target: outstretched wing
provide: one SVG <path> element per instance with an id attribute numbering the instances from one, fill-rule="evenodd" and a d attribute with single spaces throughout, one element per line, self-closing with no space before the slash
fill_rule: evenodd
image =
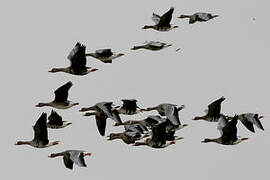
<path id="1" fill-rule="evenodd" d="M 169 119 L 172 124 L 176 126 L 180 125 L 180 123 L 177 107 L 175 105 L 167 104 L 165 104 L 164 107 L 165 116 Z"/>
<path id="2" fill-rule="evenodd" d="M 159 20 L 158 26 L 162 27 L 165 26 L 170 26 L 170 22 L 172 18 L 172 16 L 174 9 L 172 6 L 169 11 L 168 11 L 160 17 L 160 22 Z"/>
<path id="3" fill-rule="evenodd" d="M 158 24 L 160 20 L 160 16 L 154 13 L 153 12 L 152 19 L 156 25 L 157 24 Z"/>
<path id="4" fill-rule="evenodd" d="M 49 122 L 48 120 L 48 124 L 53 125 L 62 126 L 63 124 L 62 118 L 56 111 L 52 110 L 50 116 L 48 118 Z"/>
<path id="5" fill-rule="evenodd" d="M 228 122 L 227 118 L 223 115 L 221 115 L 218 121 L 217 129 L 218 129 L 222 137 L 223 133 L 223 129 L 228 123 Z"/>
<path id="6" fill-rule="evenodd" d="M 85 167 L 87 166 L 85 162 L 84 157 L 83 151 L 76 150 L 72 150 L 68 153 L 70 153 L 70 159 L 77 165 L 81 167 Z"/>
<path id="7" fill-rule="evenodd" d="M 48 136 L 47 126 L 46 123 L 47 119 L 47 115 L 46 113 L 42 113 L 42 114 L 36 122 L 34 126 L 33 125 L 34 133 L 34 141 L 36 141 L 40 142 L 44 145 L 47 145 L 49 143 Z"/>
<path id="8" fill-rule="evenodd" d="M 72 170 L 73 168 L 73 162 L 70 158 L 70 154 L 69 153 L 65 153 L 63 157 L 63 159 L 65 167 Z"/>
<path id="9" fill-rule="evenodd" d="M 86 49 L 85 45 L 80 44 L 82 43 L 77 42 L 77 43 L 70 53 L 68 57 L 68 58 L 71 62 L 71 68 L 76 72 L 74 73 L 78 72 L 78 73 L 82 71 L 86 71 L 87 70 L 86 66 L 86 62 L 85 49 Z"/>
<path id="10" fill-rule="evenodd" d="M 98 49 L 100 50 L 96 50 L 95 54 L 96 52 L 96 56 L 97 55 L 100 57 L 109 57 L 113 55 L 112 51 L 110 50 L 112 49 Z"/>
<path id="11" fill-rule="evenodd" d="M 70 81 L 64 85 L 60 87 L 54 92 L 55 94 L 55 100 L 53 101 L 58 102 L 63 102 L 67 101 L 68 96 L 68 92 L 72 85 L 72 82 Z"/>
<path id="12" fill-rule="evenodd" d="M 217 100 L 208 105 L 208 111 L 207 115 L 212 118 L 219 118 L 221 109 L 221 104 L 225 99 L 226 98 L 222 97 Z"/>

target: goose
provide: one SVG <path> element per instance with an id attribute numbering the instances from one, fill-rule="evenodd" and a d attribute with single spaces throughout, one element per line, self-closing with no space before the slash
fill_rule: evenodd
<path id="1" fill-rule="evenodd" d="M 254 133 L 255 131 L 254 127 L 253 125 L 257 126 L 259 129 L 264 130 L 264 129 L 261 122 L 260 123 L 260 119 L 264 118 L 264 116 L 259 116 L 259 114 L 251 113 L 243 113 L 245 114 L 240 114 L 238 118 L 246 128 L 250 131 Z M 226 118 L 231 119 L 234 117 L 226 116 Z"/>
<path id="2" fill-rule="evenodd" d="M 247 140 L 249 138 L 245 138 L 237 137 L 237 127 L 236 127 L 238 120 L 238 115 L 235 115 L 230 122 L 224 115 L 220 115 L 220 117 L 218 121 L 218 124 L 217 129 L 220 131 L 221 137 L 213 139 L 209 139 L 209 138 L 203 140 L 202 143 L 214 142 L 219 144 L 228 145 L 234 145 L 238 144 L 243 141 Z"/>
<path id="3" fill-rule="evenodd" d="M 72 124 L 73 123 L 66 123 L 66 121 L 62 121 L 62 118 L 56 111 L 52 110 L 50 116 L 48 118 L 49 121 L 47 123 L 47 127 L 53 129 L 57 129 L 64 128 Z"/>
<path id="4" fill-rule="evenodd" d="M 141 112 L 141 110 L 137 105 L 137 100 L 135 99 L 122 99 L 123 105 L 119 108 L 117 109 L 119 113 L 119 114 L 132 115 L 136 114 L 140 112 Z"/>
<path id="5" fill-rule="evenodd" d="M 73 169 L 73 165 L 74 163 L 80 167 L 87 167 L 87 166 L 84 159 L 85 156 L 91 156 L 91 153 L 85 152 L 86 151 L 76 150 L 68 150 L 58 153 L 54 153 L 50 154 L 49 158 L 53 158 L 61 156 L 63 156 L 63 159 L 65 167 L 72 170 Z"/>
<path id="6" fill-rule="evenodd" d="M 159 50 L 172 46 L 172 44 L 169 44 L 157 41 L 148 41 L 150 42 L 145 41 L 147 42 L 143 45 L 139 46 L 135 46 L 132 48 L 131 49 L 131 50 L 144 49 L 155 51 Z"/>
<path id="7" fill-rule="evenodd" d="M 67 58 L 70 60 L 71 64 L 69 67 L 63 68 L 51 68 L 53 69 L 48 72 L 54 73 L 59 72 L 63 72 L 75 75 L 85 75 L 91 72 L 93 72 L 99 70 L 95 68 L 86 67 L 86 60 L 85 49 L 86 49 L 85 45 L 80 44 L 82 43 L 77 42 L 75 46 L 71 51 Z"/>
<path id="8" fill-rule="evenodd" d="M 177 18 L 189 18 L 189 24 L 192 24 L 196 22 L 196 21 L 200 22 L 204 22 L 214 18 L 218 17 L 218 15 L 213 15 L 209 13 L 197 12 L 199 13 L 196 13 L 192 15 L 182 15 L 179 17 Z"/>
<path id="9" fill-rule="evenodd" d="M 39 103 L 35 106 L 37 107 L 50 106 L 59 109 L 67 109 L 74 106 L 79 104 L 80 103 L 75 103 L 71 101 L 67 100 L 68 96 L 68 92 L 72 85 L 72 82 L 70 81 L 65 84 L 57 89 L 54 93 L 55 94 L 55 98 L 52 102 L 44 103 Z"/>
<path id="10" fill-rule="evenodd" d="M 194 120 L 205 120 L 211 122 L 217 122 L 220 116 L 221 107 L 221 103 L 225 100 L 225 97 L 222 96 L 222 97 L 208 105 L 208 110 L 206 110 L 207 114 L 203 116 L 197 116 L 192 119 Z"/>
<path id="11" fill-rule="evenodd" d="M 106 119 L 109 118 L 113 120 L 117 123 L 121 124 L 122 122 L 118 112 L 116 109 L 112 109 L 112 102 L 100 102 L 91 107 L 85 108 L 81 108 L 80 112 L 90 111 L 91 110 L 95 112 L 89 112 L 84 114 L 84 116 L 90 116 L 95 115 L 96 122 L 98 129 L 99 132 L 101 136 L 104 136 L 105 134 L 106 123 Z"/>
<path id="12" fill-rule="evenodd" d="M 157 15 L 158 14 L 153 13 L 152 20 L 154 21 L 155 25 L 146 25 L 141 29 L 147 29 L 151 28 L 158 31 L 165 32 L 171 30 L 175 28 L 178 28 L 178 26 L 174 26 L 170 24 L 172 17 L 172 16 L 174 9 L 172 6 L 168 11 L 161 16 Z"/>
<path id="13" fill-rule="evenodd" d="M 168 121 L 166 127 L 165 136 L 167 141 L 178 140 L 178 137 L 174 135 L 176 131 L 188 126 L 187 124 L 181 124 L 177 126 L 173 125 L 171 122 L 168 118 L 162 118 L 161 116 L 157 115 L 151 115 L 146 118 L 147 119 L 139 120 L 131 120 L 124 122 L 121 124 L 116 124 L 116 126 L 123 125 L 127 126 L 128 125 L 135 125 L 139 124 L 145 127 L 151 128 L 152 129 L 156 125 L 163 122 Z"/>
<path id="14" fill-rule="evenodd" d="M 164 148 L 169 146 L 170 145 L 175 144 L 175 141 L 173 141 L 166 143 L 166 129 L 167 123 L 170 121 L 164 121 L 156 125 L 152 128 L 152 134 L 151 138 L 147 138 L 144 142 L 136 142 L 132 145 L 135 146 L 144 146 L 142 145 L 148 146 L 154 148 Z M 178 140 L 182 139 L 184 138 L 178 138 Z"/>
<path id="15" fill-rule="evenodd" d="M 113 60 L 116 58 L 120 57 L 124 55 L 123 53 L 114 53 L 110 50 L 112 49 L 98 49 L 100 50 L 96 50 L 95 53 L 87 53 L 86 56 L 90 56 L 95 58 L 99 60 L 104 63 L 112 63 L 112 59 Z"/>
<path id="16" fill-rule="evenodd" d="M 42 114 L 36 122 L 34 126 L 33 127 L 34 132 L 34 136 L 33 140 L 29 141 L 19 141 L 14 145 L 29 145 L 36 148 L 43 148 L 53 146 L 59 144 L 59 141 L 49 142 L 48 137 L 48 132 L 46 124 L 47 119 L 47 115 L 46 113 L 42 113 Z"/>
<path id="17" fill-rule="evenodd" d="M 107 140 L 109 141 L 117 139 L 121 139 L 124 143 L 129 144 L 134 144 L 136 140 L 137 141 L 149 136 L 148 134 L 143 135 L 146 129 L 148 131 L 146 127 L 141 125 L 142 124 L 135 124 L 133 125 L 125 125 L 125 131 L 122 133 L 109 133 L 111 134 L 107 136 L 108 138 Z"/>
<path id="18" fill-rule="evenodd" d="M 162 103 L 164 104 L 160 104 L 156 106 L 145 109 L 142 109 L 142 111 L 148 111 L 157 110 L 158 112 L 161 116 L 165 116 L 170 120 L 173 125 L 178 126 L 180 125 L 179 114 L 178 116 L 178 111 L 182 110 L 185 106 L 183 105 L 179 107 L 177 107 L 177 105 L 166 103 Z"/>

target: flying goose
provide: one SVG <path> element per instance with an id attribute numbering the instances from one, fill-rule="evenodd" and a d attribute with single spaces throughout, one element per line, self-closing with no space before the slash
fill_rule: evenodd
<path id="1" fill-rule="evenodd" d="M 131 48 L 131 50 L 144 49 L 146 49 L 154 51 L 160 50 L 168 47 L 172 46 L 172 44 L 169 44 L 157 41 L 148 41 L 150 42 L 145 41 L 147 42 L 143 45 L 137 46 L 133 46 L 135 47 Z"/>
<path id="2" fill-rule="evenodd" d="M 246 128 L 250 131 L 254 133 L 255 131 L 254 127 L 253 125 L 257 126 L 259 129 L 264 130 L 264 129 L 260 121 L 264 116 L 259 116 L 259 114 L 251 113 L 243 113 L 245 114 L 240 114 L 238 118 Z M 234 117 L 227 116 L 226 118 L 231 119 Z"/>
<path id="3" fill-rule="evenodd" d="M 117 109 L 119 113 L 119 114 L 132 115 L 136 114 L 140 112 L 141 112 L 141 110 L 137 105 L 137 100 L 135 99 L 122 99 L 123 105 L 118 109 Z"/>
<path id="4" fill-rule="evenodd" d="M 226 99 L 222 96 L 222 97 L 217 100 L 216 100 L 210 104 L 208 106 L 207 114 L 203 116 L 196 116 L 196 117 L 192 119 L 195 120 L 202 120 L 200 119 L 205 120 L 211 122 L 217 122 L 220 116 L 221 107 L 221 103 Z"/>
<path id="5" fill-rule="evenodd" d="M 50 116 L 48 118 L 49 121 L 47 123 L 47 127 L 53 129 L 57 129 L 66 127 L 72 124 L 73 123 L 66 123 L 66 121 L 62 121 L 62 118 L 56 111 L 52 110 Z"/>
<path id="6" fill-rule="evenodd" d="M 161 16 L 157 15 L 158 14 L 153 13 L 152 20 L 154 21 L 155 25 L 146 25 L 141 29 L 147 29 L 151 28 L 156 30 L 159 31 L 163 32 L 168 31 L 175 28 L 178 28 L 178 26 L 173 26 L 170 24 L 172 17 L 172 16 L 174 9 L 175 8 L 171 7 L 170 10 L 165 13 Z"/>
<path id="7" fill-rule="evenodd" d="M 81 109 L 80 112 L 90 111 L 91 110 L 95 112 L 89 112 L 83 115 L 88 116 L 96 115 L 95 116 L 96 122 L 100 135 L 104 136 L 105 134 L 106 123 L 106 119 L 109 118 L 113 120 L 117 123 L 121 124 L 122 122 L 119 116 L 119 114 L 117 110 L 116 109 L 112 109 L 112 102 L 100 102 L 91 107 Z"/>
<path id="8" fill-rule="evenodd" d="M 91 72 L 97 71 L 99 69 L 91 69 L 90 67 L 86 67 L 86 58 L 85 51 L 86 47 L 80 43 L 78 41 L 75 46 L 71 51 L 67 58 L 70 60 L 71 64 L 69 67 L 63 68 L 54 68 L 48 72 L 54 73 L 58 72 L 62 72 L 69 73 L 75 75 L 85 75 Z"/>
<path id="9" fill-rule="evenodd" d="M 133 125 L 125 125 L 125 131 L 122 133 L 109 133 L 111 134 L 106 137 L 108 137 L 107 141 L 118 139 L 122 139 L 123 142 L 127 144 L 132 144 L 136 142 L 134 141 L 137 141 L 149 136 L 148 134 L 143 135 L 146 129 L 148 131 L 146 127 L 141 125 L 142 124 L 135 124 Z"/>
<path id="10" fill-rule="evenodd" d="M 19 141 L 14 145 L 29 145 L 36 148 L 43 148 L 56 145 L 60 142 L 59 141 L 49 142 L 48 137 L 48 132 L 46 124 L 47 119 L 47 115 L 46 113 L 42 113 L 42 114 L 36 122 L 34 126 L 33 125 L 34 135 L 34 139 L 30 141 Z"/>
<path id="11" fill-rule="evenodd" d="M 68 150 L 63 152 L 57 153 L 53 153 L 49 156 L 47 157 L 52 158 L 63 156 L 63 159 L 65 167 L 72 170 L 73 169 L 73 165 L 74 163 L 80 167 L 87 167 L 87 166 L 84 159 L 85 156 L 91 156 L 91 153 L 88 153 L 84 151 L 78 150 Z"/>
<path id="12" fill-rule="evenodd" d="M 112 59 L 113 61 L 114 59 L 124 55 L 123 53 L 114 53 L 110 50 L 112 49 L 98 49 L 100 50 L 96 50 L 95 53 L 87 53 L 86 56 L 90 56 L 95 58 L 99 60 L 104 63 L 112 63 Z"/>
<path id="13" fill-rule="evenodd" d="M 152 129 L 152 134 L 151 138 L 147 138 L 144 142 L 134 142 L 136 143 L 132 145 L 135 146 L 140 146 L 145 145 L 154 148 L 164 148 L 170 145 L 175 144 L 175 141 L 173 141 L 166 143 L 166 129 L 167 123 L 170 121 L 165 121 L 155 125 Z M 184 139 L 182 138 L 178 138 L 177 140 Z"/>
<path id="14" fill-rule="evenodd" d="M 180 125 L 180 122 L 178 112 L 179 111 L 185 107 L 184 105 L 183 105 L 179 107 L 177 107 L 177 105 L 166 103 L 162 103 L 164 104 L 160 104 L 156 106 L 145 109 L 142 109 L 142 111 L 148 111 L 157 110 L 158 112 L 161 116 L 165 116 L 170 120 L 173 125 L 178 126 Z"/>
<path id="15" fill-rule="evenodd" d="M 196 21 L 203 22 L 207 21 L 214 18 L 218 17 L 218 15 L 213 15 L 209 13 L 205 13 L 199 12 L 197 13 L 196 13 L 192 15 L 182 15 L 179 17 L 177 18 L 189 18 L 189 24 L 192 24 L 196 22 Z"/>
<path id="16" fill-rule="evenodd" d="M 234 145 L 238 144 L 243 141 L 249 139 L 247 138 L 243 138 L 237 137 L 237 127 L 236 127 L 238 120 L 238 116 L 236 115 L 233 117 L 231 121 L 227 121 L 229 120 L 223 115 L 220 115 L 220 117 L 218 121 L 218 124 L 217 129 L 220 131 L 221 137 L 213 139 L 205 139 L 201 142 L 204 143 L 213 142 L 225 145 Z"/>
<path id="17" fill-rule="evenodd" d="M 72 85 L 72 83 L 70 80 L 69 82 L 60 87 L 54 92 L 55 96 L 55 98 L 52 102 L 44 103 L 40 103 L 35 106 L 37 107 L 50 106 L 59 109 L 66 109 L 79 104 L 80 103 L 75 103 L 71 101 L 67 100 L 68 96 L 68 92 Z"/>

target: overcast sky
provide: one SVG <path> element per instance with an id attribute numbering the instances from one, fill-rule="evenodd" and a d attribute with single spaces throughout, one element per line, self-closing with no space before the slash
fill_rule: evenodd
<path id="1" fill-rule="evenodd" d="M 270 115 L 269 104 L 269 26 L 269 1 L 240 0 L 236 1 L 220 0 L 168 0 L 164 1 L 148 0 L 125 1 L 121 0 L 107 1 L 103 0 L 73 1 L 46 1 L 40 2 L 32 0 L 17 1 L 16 0 L 1 2 L 0 10 L 1 86 L 2 121 L 0 134 L 2 139 L 1 152 L 1 176 L 7 179 L 67 179 L 84 179 L 89 178 L 98 180 L 119 179 L 196 179 L 255 179 L 265 180 L 270 178 L 269 157 L 269 119 Z M 116 104 L 120 104 L 122 98 L 136 98 L 140 107 L 148 107 L 163 103 L 185 104 L 186 108 L 180 112 L 181 122 L 190 126 L 176 133 L 184 139 L 165 149 L 154 149 L 147 147 L 135 147 L 124 144 L 121 140 L 109 141 L 99 135 L 94 118 L 84 117 L 78 111 L 81 107 L 90 106 L 101 101 L 112 101 Z M 253 112 L 267 116 L 262 121 L 266 131 L 256 129 L 255 135 L 238 123 L 238 135 L 250 139 L 236 146 L 225 146 L 212 143 L 202 144 L 201 139 L 220 137 L 215 123 L 190 120 L 197 115 L 203 115 L 207 105 L 222 96 L 227 97 L 222 106 L 222 112 L 231 115 L 236 113 Z M 35 103 L 53 100 L 54 90 L 69 81 L 73 81 L 69 99 L 81 104 L 68 110 L 57 110 L 64 120 L 73 122 L 72 126 L 58 130 L 49 130 L 49 139 L 62 141 L 58 146 L 42 149 L 37 149 L 29 146 L 13 146 L 17 140 L 30 140 L 34 137 L 32 127 L 43 111 L 50 114 L 51 108 L 36 108 Z M 86 45 L 87 53 L 100 48 L 112 48 L 113 51 L 126 54 L 111 64 L 104 64 L 92 58 L 88 57 L 88 66 L 98 68 L 98 71 L 82 77 L 61 73 L 52 74 L 47 71 L 54 67 L 66 67 L 70 64 L 66 57 L 77 41 Z M 63 151 L 68 149 L 82 149 L 94 154 L 86 158 L 87 168 L 74 167 L 73 171 L 65 169 L 62 158 L 48 159 L 50 153 Z M 151 19 L 152 13 L 164 14 L 171 6 L 175 7 L 172 23 L 180 28 L 167 32 L 140 29 L 147 24 L 153 24 Z M 156 52 L 144 50 L 130 51 L 131 46 L 140 44 L 147 40 L 157 40 L 169 43 L 174 43 L 172 47 Z M 197 12 L 210 12 L 221 16 L 206 23 L 188 24 L 188 20 L 175 18 L 183 14 L 191 14 Z M 106 134 L 123 131 L 123 127 L 112 127 L 113 122 L 108 120 Z M 158 113 L 153 112 L 131 116 L 122 116 L 123 120 L 142 119 L 149 115 Z"/>

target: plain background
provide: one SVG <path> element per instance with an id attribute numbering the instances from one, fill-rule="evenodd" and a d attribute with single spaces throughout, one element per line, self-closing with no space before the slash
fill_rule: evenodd
<path id="1" fill-rule="evenodd" d="M 269 179 L 269 113 L 269 1 L 240 0 L 236 1 L 220 0 L 208 0 L 128 1 L 121 0 L 107 1 L 102 0 L 74 1 L 37 1 L 31 0 L 19 1 L 1 1 L 0 11 L 1 87 L 1 177 L 8 179 L 94 179 L 98 180 L 113 179 L 198 179 Z M 101 101 L 112 101 L 116 104 L 120 104 L 122 98 L 137 98 L 139 107 L 147 107 L 168 102 L 187 106 L 180 113 L 181 122 L 190 125 L 176 134 L 185 138 L 167 149 L 154 149 L 147 147 L 135 147 L 125 144 L 119 140 L 109 142 L 98 134 L 94 118 L 83 117 L 78 111 L 81 107 L 90 106 Z M 231 115 L 236 113 L 253 112 L 267 116 L 262 121 L 266 131 L 256 129 L 255 135 L 238 123 L 238 135 L 250 139 L 236 146 L 224 146 L 212 143 L 202 145 L 201 140 L 207 137 L 212 138 L 219 137 L 219 133 L 216 129 L 216 123 L 190 120 L 197 115 L 203 115 L 208 104 L 222 96 L 227 97 L 222 106 L 222 112 Z M 59 130 L 49 130 L 49 139 L 62 141 L 58 146 L 42 149 L 36 149 L 29 146 L 13 146 L 17 140 L 31 140 L 33 136 L 32 127 L 42 112 L 50 113 L 51 108 L 35 108 L 36 103 L 49 101 L 54 98 L 54 90 L 71 80 L 74 84 L 70 91 L 69 99 L 81 104 L 68 110 L 57 110 L 64 120 L 71 121 L 72 126 Z M 86 45 L 88 53 L 100 48 L 111 48 L 116 52 L 120 52 L 126 54 L 110 64 L 104 64 L 92 58 L 88 58 L 88 65 L 100 70 L 82 77 L 63 73 L 52 74 L 47 71 L 54 67 L 66 67 L 70 64 L 66 57 L 77 41 Z M 93 153 L 92 157 L 86 158 L 87 168 L 79 168 L 75 165 L 73 171 L 66 169 L 61 158 L 51 159 L 47 157 L 50 153 L 63 151 L 67 149 L 82 149 Z M 147 24 L 152 24 L 151 13 L 164 14 L 171 6 L 175 7 L 172 23 L 180 27 L 169 32 L 159 32 L 152 30 L 142 30 L 141 27 Z M 131 46 L 142 44 L 145 40 L 157 40 L 175 44 L 171 47 L 157 52 L 144 50 L 130 51 Z M 210 12 L 221 16 L 206 23 L 188 24 L 188 20 L 175 18 L 183 14 L 191 14 L 197 12 Z M 122 132 L 122 127 L 112 127 L 113 122 L 108 120 L 106 134 L 113 132 Z M 122 116 L 123 120 L 144 118 L 148 115 L 158 113 L 153 112 L 131 116 Z"/>

